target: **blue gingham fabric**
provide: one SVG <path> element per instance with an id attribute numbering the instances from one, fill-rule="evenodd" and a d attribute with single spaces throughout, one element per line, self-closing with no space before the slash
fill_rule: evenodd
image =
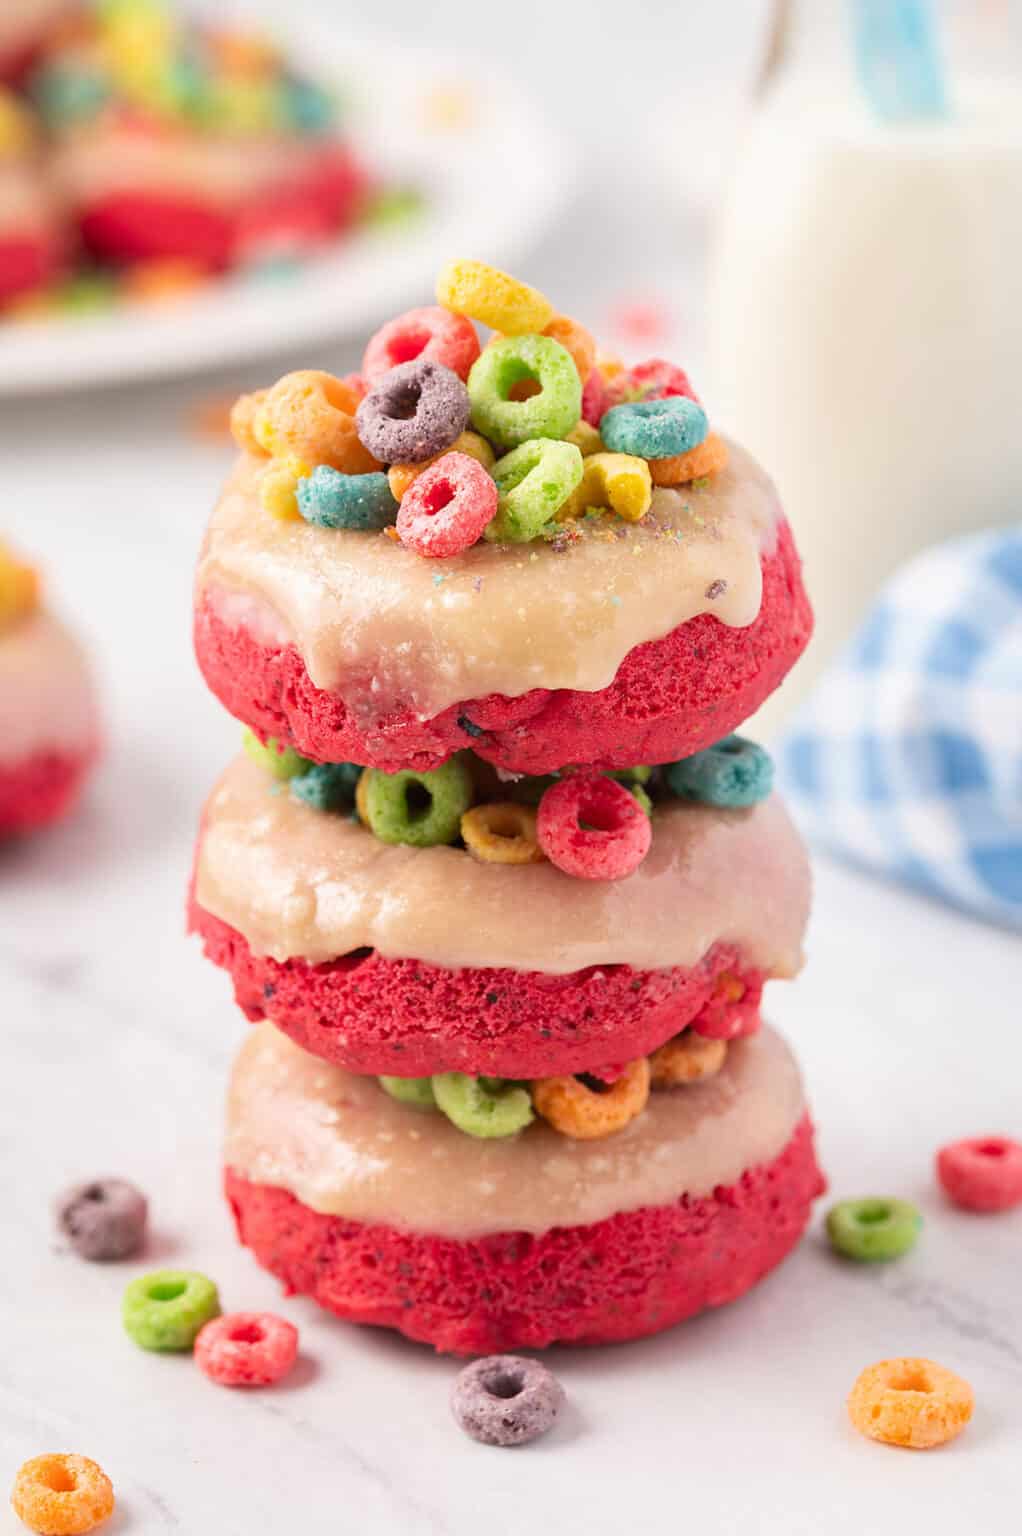
<path id="1" fill-rule="evenodd" d="M 1022 928 L 1022 527 L 953 540 L 926 552 L 901 569 L 883 590 L 855 639 L 827 672 L 777 748 L 779 779 L 807 836 L 855 862 L 904 881 L 991 920 Z"/>

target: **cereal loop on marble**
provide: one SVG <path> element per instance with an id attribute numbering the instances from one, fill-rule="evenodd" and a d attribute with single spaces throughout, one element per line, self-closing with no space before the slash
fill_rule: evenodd
<path id="1" fill-rule="evenodd" d="M 1022 1143 L 1000 1135 L 963 1139 L 940 1149 L 936 1163 L 938 1179 L 947 1196 L 961 1208 L 979 1212 L 992 1213 L 1008 1210 L 1022 1203 Z"/>
<path id="2" fill-rule="evenodd" d="M 536 830 L 537 814 L 532 807 L 515 802 L 486 802 L 467 811 L 461 818 L 461 836 L 469 852 L 482 862 L 516 865 L 544 862 L 545 856 L 537 841 Z"/>
<path id="3" fill-rule="evenodd" d="M 950 1370 L 928 1359 L 905 1357 L 882 1361 L 864 1370 L 857 1379 L 848 1398 L 848 1411 L 853 1424 L 863 1435 L 887 1444 L 917 1449 L 926 1449 L 945 1443 L 958 1435 L 971 1419 L 974 1406 L 974 1394 L 969 1384 Z"/>
<path id="4" fill-rule="evenodd" d="M 251 431 L 256 441 L 265 452 L 276 458 L 295 458 L 313 467 L 322 463 L 347 474 L 369 473 L 380 468 L 379 463 L 359 440 L 355 419 L 360 402 L 357 392 L 348 382 L 322 371 L 302 370 L 286 375 L 268 390 L 254 414 Z"/>
<path id="5" fill-rule="evenodd" d="M 217 1384 L 232 1387 L 254 1387 L 270 1385 L 283 1378 L 294 1365 L 298 1348 L 298 1331 L 291 1322 L 269 1312 L 239 1312 L 218 1317 L 204 1325 L 195 1342 L 195 1360 L 201 1370 Z"/>
<path id="6" fill-rule="evenodd" d="M 575 1140 L 597 1139 L 611 1135 L 622 1129 L 643 1111 L 648 1101 L 651 1083 L 650 1063 L 645 1057 L 630 1063 L 610 1087 L 598 1089 L 592 1088 L 575 1075 L 537 1080 L 532 1085 L 532 1098 L 535 1109 L 555 1130 Z"/>
<path id="7" fill-rule="evenodd" d="M 478 260 L 461 259 L 448 262 L 437 279 L 437 300 L 444 308 L 484 324 L 508 336 L 529 332 L 541 333 L 553 318 L 553 306 L 540 292 L 500 270 Z"/>
<path id="8" fill-rule="evenodd" d="M 18 1518 L 40 1536 L 76 1536 L 91 1531 L 110 1517 L 116 1505 L 111 1480 L 96 1462 L 82 1455 L 57 1453 L 38 1456 L 25 1462 L 17 1472 L 10 1501 Z"/>

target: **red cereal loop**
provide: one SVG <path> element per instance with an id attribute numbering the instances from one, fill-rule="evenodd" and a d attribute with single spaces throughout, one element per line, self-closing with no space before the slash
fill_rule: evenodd
<path id="1" fill-rule="evenodd" d="M 606 399 L 606 387 L 604 379 L 598 368 L 592 368 L 583 386 L 581 409 L 582 419 L 596 428 L 607 408 Z"/>
<path id="2" fill-rule="evenodd" d="M 477 460 L 464 453 L 453 451 L 443 455 L 415 479 L 402 498 L 396 522 L 397 533 L 401 543 L 425 557 L 434 558 L 456 555 L 474 545 L 497 512 L 498 493 L 495 481 Z"/>
<path id="3" fill-rule="evenodd" d="M 700 403 L 685 370 L 663 359 L 653 358 L 616 375 L 605 384 L 604 410 L 629 401 L 658 399 L 681 396 Z"/>
<path id="4" fill-rule="evenodd" d="M 367 383 L 371 385 L 400 363 L 423 360 L 433 361 L 451 369 L 464 381 L 480 352 L 480 344 L 474 325 L 467 317 L 453 313 L 439 306 L 428 306 L 407 311 L 384 325 L 370 339 L 363 358 L 362 372 Z"/>
<path id="5" fill-rule="evenodd" d="M 652 836 L 650 818 L 621 783 L 601 775 L 579 774 L 561 780 L 544 793 L 538 810 L 537 829 L 538 843 L 551 862 L 573 877 L 595 880 L 618 880 L 634 872 L 649 851 Z"/>
<path id="6" fill-rule="evenodd" d="M 1022 1203 L 1022 1143 L 999 1135 L 964 1139 L 941 1148 L 937 1154 L 936 1165 L 938 1179 L 948 1197 L 957 1205 L 968 1210 L 991 1213 L 1007 1210 Z"/>
<path id="7" fill-rule="evenodd" d="M 201 1370 L 217 1384 L 234 1387 L 269 1385 L 281 1379 L 291 1368 L 296 1358 L 298 1345 L 298 1331 L 289 1321 L 268 1312 L 239 1312 L 220 1316 L 207 1323 L 199 1333 L 194 1346 L 195 1359 Z"/>

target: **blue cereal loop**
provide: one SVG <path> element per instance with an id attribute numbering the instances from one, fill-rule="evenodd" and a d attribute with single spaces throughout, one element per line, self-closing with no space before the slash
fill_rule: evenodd
<path id="1" fill-rule="evenodd" d="M 298 480 L 295 494 L 302 517 L 311 524 L 324 528 L 354 531 L 378 531 L 394 523 L 399 507 L 391 492 L 387 476 L 380 472 L 352 475 L 342 473 L 329 466 L 319 465 L 311 474 Z"/>
<path id="2" fill-rule="evenodd" d="M 334 764 L 319 764 L 311 766 L 307 771 L 291 779 L 289 785 L 291 796 L 314 810 L 332 812 L 350 809 L 354 804 L 356 787 L 363 770 L 361 766 L 353 763 L 343 762 Z"/>
<path id="3" fill-rule="evenodd" d="M 668 787 L 679 798 L 725 808 L 749 807 L 766 799 L 772 790 L 774 770 L 772 758 L 763 748 L 744 737 L 732 734 L 706 749 L 668 765 L 664 771 Z"/>
<path id="4" fill-rule="evenodd" d="M 625 403 L 611 408 L 601 418 L 599 432 L 606 449 L 646 459 L 661 459 L 683 454 L 702 443 L 708 434 L 709 427 L 706 413 L 697 402 L 682 396 L 673 396 L 660 399 Z"/>

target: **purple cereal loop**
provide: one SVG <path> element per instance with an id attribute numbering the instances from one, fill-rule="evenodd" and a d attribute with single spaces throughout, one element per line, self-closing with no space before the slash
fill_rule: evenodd
<path id="1" fill-rule="evenodd" d="M 420 359 L 397 366 L 384 375 L 359 404 L 356 415 L 356 431 L 362 444 L 381 464 L 416 463 L 439 454 L 452 445 L 469 421 L 470 403 L 466 386 L 452 370 L 433 361 Z"/>
<path id="2" fill-rule="evenodd" d="M 58 1228 L 79 1256 L 90 1261 L 111 1261 L 130 1257 L 139 1251 L 144 1241 L 147 1217 L 147 1203 L 144 1195 L 130 1182 L 119 1178 L 98 1178 L 66 1189 L 54 1203 Z"/>
<path id="3" fill-rule="evenodd" d="M 476 1360 L 461 1371 L 455 1381 L 451 1398 L 452 1413 L 464 1432 L 483 1444 L 506 1447 L 525 1444 L 545 1434 L 552 1426 L 565 1400 L 564 1388 L 550 1370 L 538 1361 L 505 1354 Z"/>

